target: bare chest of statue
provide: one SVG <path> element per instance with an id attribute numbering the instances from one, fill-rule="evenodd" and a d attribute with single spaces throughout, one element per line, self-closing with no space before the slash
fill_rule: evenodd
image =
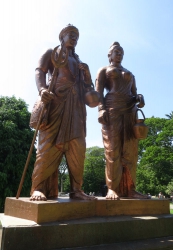
<path id="1" fill-rule="evenodd" d="M 65 66 L 65 67 L 60 68 L 59 71 L 58 79 L 60 80 L 61 79 L 72 82 L 77 81 L 79 77 L 79 72 L 78 63 L 76 59 L 75 60 L 74 56 L 69 56 L 68 59 L 68 61 L 66 65 Z"/>

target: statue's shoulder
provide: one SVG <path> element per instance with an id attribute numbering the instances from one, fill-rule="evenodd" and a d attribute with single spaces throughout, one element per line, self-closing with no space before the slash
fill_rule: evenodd
<path id="1" fill-rule="evenodd" d="M 50 48 L 45 50 L 41 53 L 40 59 L 39 57 L 37 68 L 41 68 L 43 71 L 47 73 L 47 71 L 51 68 L 52 68 L 51 56 L 53 49 Z"/>
<path id="2" fill-rule="evenodd" d="M 45 50 L 41 53 L 41 58 L 46 59 L 50 58 L 53 50 L 54 49 L 50 48 Z"/>
<path id="3" fill-rule="evenodd" d="M 105 66 L 100 68 L 99 68 L 97 72 L 97 74 L 105 74 L 108 67 L 109 66 Z"/>
<path id="4" fill-rule="evenodd" d="M 123 67 L 122 67 L 124 72 L 132 75 L 134 74 L 129 70 Z"/>
<path id="5" fill-rule="evenodd" d="M 98 69 L 97 73 L 97 77 L 98 81 L 105 81 L 106 79 L 106 71 L 108 66 L 104 66 L 106 67 L 102 67 Z"/>

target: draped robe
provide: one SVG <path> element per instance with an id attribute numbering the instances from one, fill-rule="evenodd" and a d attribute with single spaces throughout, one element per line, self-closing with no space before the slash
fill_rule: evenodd
<path id="1" fill-rule="evenodd" d="M 58 193 L 58 172 L 57 170 L 63 155 L 65 155 L 69 171 L 71 186 L 71 191 L 80 190 L 82 185 L 84 162 L 86 146 L 85 140 L 86 132 L 86 110 L 83 97 L 85 91 L 82 76 L 82 72 L 79 70 L 78 76 L 71 80 L 70 79 L 71 70 L 69 66 L 69 60 L 65 67 L 59 69 L 59 73 L 53 91 L 54 95 L 54 99 L 51 101 L 50 106 L 47 126 L 43 129 L 39 131 L 38 140 L 38 144 L 36 160 L 32 177 L 32 182 L 31 195 L 35 189 L 41 191 L 48 197 L 57 197 Z M 50 70 L 49 75 L 51 76 L 52 65 L 50 63 L 50 51 L 47 51 L 40 59 L 38 68 L 46 73 Z M 76 58 L 76 68 L 78 62 Z"/>

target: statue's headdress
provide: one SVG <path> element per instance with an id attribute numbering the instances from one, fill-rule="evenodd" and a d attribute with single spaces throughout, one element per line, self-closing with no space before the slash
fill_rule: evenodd
<path id="1" fill-rule="evenodd" d="M 117 47 L 121 48 L 124 53 L 124 51 L 122 47 L 121 47 L 119 42 L 115 42 L 110 46 L 108 54 L 109 56 L 111 54 L 113 49 L 116 47 Z"/>
<path id="2" fill-rule="evenodd" d="M 73 31 L 78 35 L 79 38 L 79 31 L 76 27 L 71 24 L 69 24 L 64 28 L 62 29 L 59 35 L 59 40 L 62 41 L 64 34 L 65 36 L 68 32 Z"/>
<path id="3" fill-rule="evenodd" d="M 115 42 L 110 46 L 110 50 L 113 45 L 115 48 L 115 46 L 120 47 L 120 43 L 119 42 Z"/>

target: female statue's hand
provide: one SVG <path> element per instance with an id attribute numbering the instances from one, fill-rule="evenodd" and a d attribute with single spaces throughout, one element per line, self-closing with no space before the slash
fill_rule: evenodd
<path id="1" fill-rule="evenodd" d="M 103 110 L 99 111 L 99 113 L 98 122 L 104 125 L 106 125 L 107 124 L 109 119 L 108 118 L 108 114 L 106 110 Z"/>
<path id="2" fill-rule="evenodd" d="M 42 89 L 40 93 L 41 97 L 41 101 L 45 104 L 47 104 L 54 98 L 54 94 L 52 92 L 48 92 L 48 90 L 46 89 Z"/>
<path id="3" fill-rule="evenodd" d="M 142 94 L 138 94 L 137 97 L 137 101 L 139 102 L 137 106 L 139 108 L 143 108 L 145 105 L 144 96 Z"/>

